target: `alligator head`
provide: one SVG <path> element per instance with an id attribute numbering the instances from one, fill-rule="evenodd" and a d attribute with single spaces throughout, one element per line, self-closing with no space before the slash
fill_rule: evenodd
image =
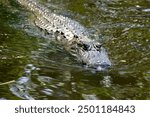
<path id="1" fill-rule="evenodd" d="M 104 47 L 102 47 L 102 45 L 100 43 L 92 41 L 88 42 L 81 41 L 75 44 L 77 45 L 73 46 L 72 45 L 71 52 L 72 50 L 72 55 L 76 56 L 84 65 L 95 69 L 98 71 L 103 71 L 107 69 L 111 66 L 111 63 L 109 59 L 106 51 Z"/>

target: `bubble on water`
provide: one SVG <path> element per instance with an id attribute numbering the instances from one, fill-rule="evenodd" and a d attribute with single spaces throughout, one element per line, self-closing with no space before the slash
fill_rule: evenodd
<path id="1" fill-rule="evenodd" d="M 82 94 L 82 97 L 86 100 L 98 100 L 98 99 L 95 94 Z"/>
<path id="2" fill-rule="evenodd" d="M 53 90 L 47 88 L 41 91 L 47 95 L 51 96 L 53 94 Z"/>
<path id="3" fill-rule="evenodd" d="M 25 72 L 26 74 L 30 74 L 32 72 L 30 70 L 26 70 Z"/>
<path id="4" fill-rule="evenodd" d="M 144 12 L 150 12 L 150 8 L 146 9 L 143 9 Z"/>
<path id="5" fill-rule="evenodd" d="M 136 5 L 137 8 L 140 8 L 142 6 Z"/>
<path id="6" fill-rule="evenodd" d="M 30 79 L 27 77 L 23 77 L 19 78 L 17 82 L 20 84 L 24 84 L 28 82 Z"/>
<path id="7" fill-rule="evenodd" d="M 26 69 L 30 70 L 34 67 L 33 64 L 27 64 L 25 68 L 26 71 Z"/>

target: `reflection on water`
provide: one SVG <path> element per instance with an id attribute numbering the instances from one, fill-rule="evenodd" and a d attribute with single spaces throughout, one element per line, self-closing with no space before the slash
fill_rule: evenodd
<path id="1" fill-rule="evenodd" d="M 13 0 L 8 0 L 5 3 L 0 1 L 0 83 L 9 81 L 14 80 L 17 82 L 6 85 L 0 85 L 0 99 L 92 99 L 146 99 L 150 99 L 150 60 L 149 62 L 150 54 L 150 0 L 137 0 L 133 2 L 133 0 L 78 0 L 74 1 L 68 0 L 61 0 L 41 1 L 42 5 L 43 4 L 55 13 L 61 14 L 71 18 L 83 24 L 91 34 L 91 37 L 95 38 L 98 41 L 102 42 L 107 49 L 112 62 L 113 66 L 108 72 L 95 72 L 87 68 L 82 67 L 73 57 L 68 54 L 60 44 L 48 40 L 54 38 L 53 35 L 49 35 L 33 26 L 33 21 L 34 19 L 33 14 L 22 8 Z"/>

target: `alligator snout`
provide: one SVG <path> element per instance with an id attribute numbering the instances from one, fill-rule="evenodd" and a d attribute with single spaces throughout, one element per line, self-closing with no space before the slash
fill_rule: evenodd
<path id="1" fill-rule="evenodd" d="M 111 66 L 111 61 L 110 61 L 107 53 L 105 49 L 102 47 L 102 49 L 98 52 L 99 54 L 98 53 L 98 58 L 99 60 L 94 62 L 97 62 L 95 63 L 96 67 L 97 72 L 98 71 L 101 71 L 109 69 Z M 96 60 L 96 59 L 95 58 L 95 60 Z"/>
<path id="2" fill-rule="evenodd" d="M 100 65 L 102 68 L 109 68 L 111 65 L 105 62 Z"/>
<path id="3" fill-rule="evenodd" d="M 79 49 L 79 57 L 82 62 L 86 65 L 92 68 L 96 69 L 96 71 L 101 71 L 106 70 L 111 67 L 111 63 L 109 59 L 108 55 L 105 49 L 106 48 L 104 48 L 98 44 L 96 43 L 91 43 L 93 44 L 89 43 L 91 44 L 85 46 L 85 43 L 83 47 Z"/>
<path id="4" fill-rule="evenodd" d="M 108 69 L 112 66 L 111 65 L 110 63 L 103 62 L 105 63 L 98 64 L 100 65 L 95 65 L 96 72 L 97 71 L 103 71 Z"/>

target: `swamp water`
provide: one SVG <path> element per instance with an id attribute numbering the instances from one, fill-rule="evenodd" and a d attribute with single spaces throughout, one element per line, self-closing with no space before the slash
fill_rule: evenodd
<path id="1" fill-rule="evenodd" d="M 150 99 L 150 25 L 150 0 L 74 0 L 40 0 L 41 4 L 50 9 L 52 12 L 66 16 L 78 22 L 88 29 L 89 31 L 97 41 L 104 43 L 104 46 L 107 50 L 113 65 L 111 69 L 106 72 L 95 72 L 85 68 L 79 63 L 68 53 L 64 49 L 61 45 L 50 41 L 45 33 L 37 29 L 32 25 L 33 21 L 33 14 L 21 6 L 19 6 L 15 0 L 0 0 L 0 85 L 0 99 L 51 99 L 117 99 Z M 10 83 L 3 84 L 1 84 L 9 81 Z"/>

